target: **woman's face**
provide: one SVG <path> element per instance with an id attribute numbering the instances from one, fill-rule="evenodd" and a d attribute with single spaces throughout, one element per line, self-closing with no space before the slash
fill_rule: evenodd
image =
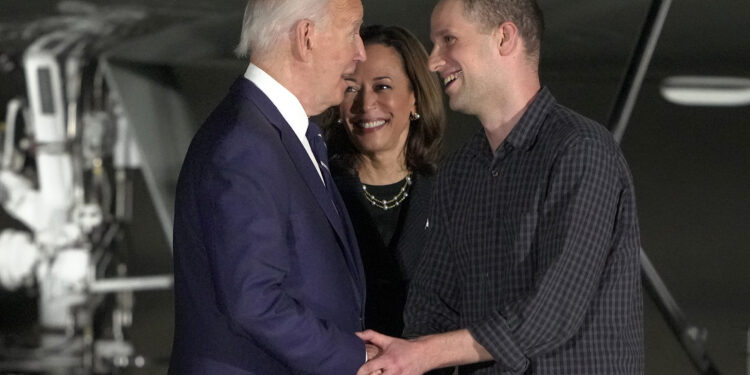
<path id="1" fill-rule="evenodd" d="M 390 152 L 403 152 L 409 129 L 410 119 L 410 112 L 415 112 L 415 97 L 400 56 L 394 48 L 380 44 L 371 44 L 366 47 L 367 60 L 359 63 L 354 73 L 346 78 L 349 84 L 344 100 L 340 106 L 340 110 L 351 140 L 359 152 L 366 155 L 373 155 Z"/>

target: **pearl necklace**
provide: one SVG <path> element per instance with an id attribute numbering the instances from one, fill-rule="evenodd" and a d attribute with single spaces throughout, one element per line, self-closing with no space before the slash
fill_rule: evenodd
<path id="1" fill-rule="evenodd" d="M 362 184 L 363 191 L 366 199 L 375 206 L 380 208 L 384 210 L 388 210 L 396 207 L 400 205 L 408 196 L 408 189 L 412 182 L 411 182 L 410 173 L 405 179 L 405 181 L 399 192 L 392 198 L 387 200 L 385 199 L 379 199 L 372 194 L 368 191 L 366 185 Z"/>

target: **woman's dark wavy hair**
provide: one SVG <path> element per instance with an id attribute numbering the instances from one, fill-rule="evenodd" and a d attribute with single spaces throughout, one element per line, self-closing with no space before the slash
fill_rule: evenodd
<path id="1" fill-rule="evenodd" d="M 426 174 L 434 174 L 440 154 L 445 123 L 445 111 L 441 89 L 437 75 L 428 70 L 428 54 L 424 47 L 412 33 L 402 27 L 396 26 L 370 25 L 361 29 L 360 34 L 365 45 L 380 44 L 391 47 L 400 55 L 416 101 L 415 108 L 421 117 L 417 120 L 411 121 L 405 147 L 406 167 L 409 171 Z M 352 142 L 344 125 L 336 123 L 340 116 L 338 107 L 332 107 L 321 116 L 328 146 L 332 159 L 338 159 L 350 173 L 356 174 L 355 166 L 361 155 Z"/>

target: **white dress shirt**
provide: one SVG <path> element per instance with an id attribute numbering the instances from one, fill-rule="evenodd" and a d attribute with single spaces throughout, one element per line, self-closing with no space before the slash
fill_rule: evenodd
<path id="1" fill-rule="evenodd" d="M 298 99 L 287 89 L 260 68 L 252 63 L 250 63 L 244 75 L 244 77 L 256 85 L 270 100 L 290 126 L 310 158 L 323 183 L 325 184 L 317 161 L 313 153 L 310 145 L 306 137 L 306 133 L 309 123 L 309 119 L 304 109 Z"/>

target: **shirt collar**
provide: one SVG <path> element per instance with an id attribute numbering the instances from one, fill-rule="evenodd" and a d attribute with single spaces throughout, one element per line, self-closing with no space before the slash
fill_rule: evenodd
<path id="1" fill-rule="evenodd" d="M 516 149 L 529 149 L 533 144 L 540 129 L 550 110 L 556 103 L 556 101 L 547 87 L 543 87 L 537 94 L 528 107 L 518 122 L 510 132 L 504 141 L 511 145 Z"/>
<path id="2" fill-rule="evenodd" d="M 532 100 L 528 107 L 517 123 L 497 150 L 490 150 L 490 146 L 484 129 L 479 129 L 472 137 L 469 141 L 469 149 L 473 151 L 476 156 L 486 154 L 489 161 L 500 149 L 507 149 L 508 145 L 515 149 L 528 149 L 532 146 L 547 115 L 552 107 L 556 104 L 556 101 L 547 87 L 543 87 Z"/>
<path id="3" fill-rule="evenodd" d="M 305 139 L 305 134 L 308 126 L 309 120 L 307 115 L 298 99 L 287 89 L 272 77 L 260 68 L 252 63 L 250 63 L 244 75 L 244 77 L 254 83 L 269 99 L 277 109 L 299 138 Z"/>

